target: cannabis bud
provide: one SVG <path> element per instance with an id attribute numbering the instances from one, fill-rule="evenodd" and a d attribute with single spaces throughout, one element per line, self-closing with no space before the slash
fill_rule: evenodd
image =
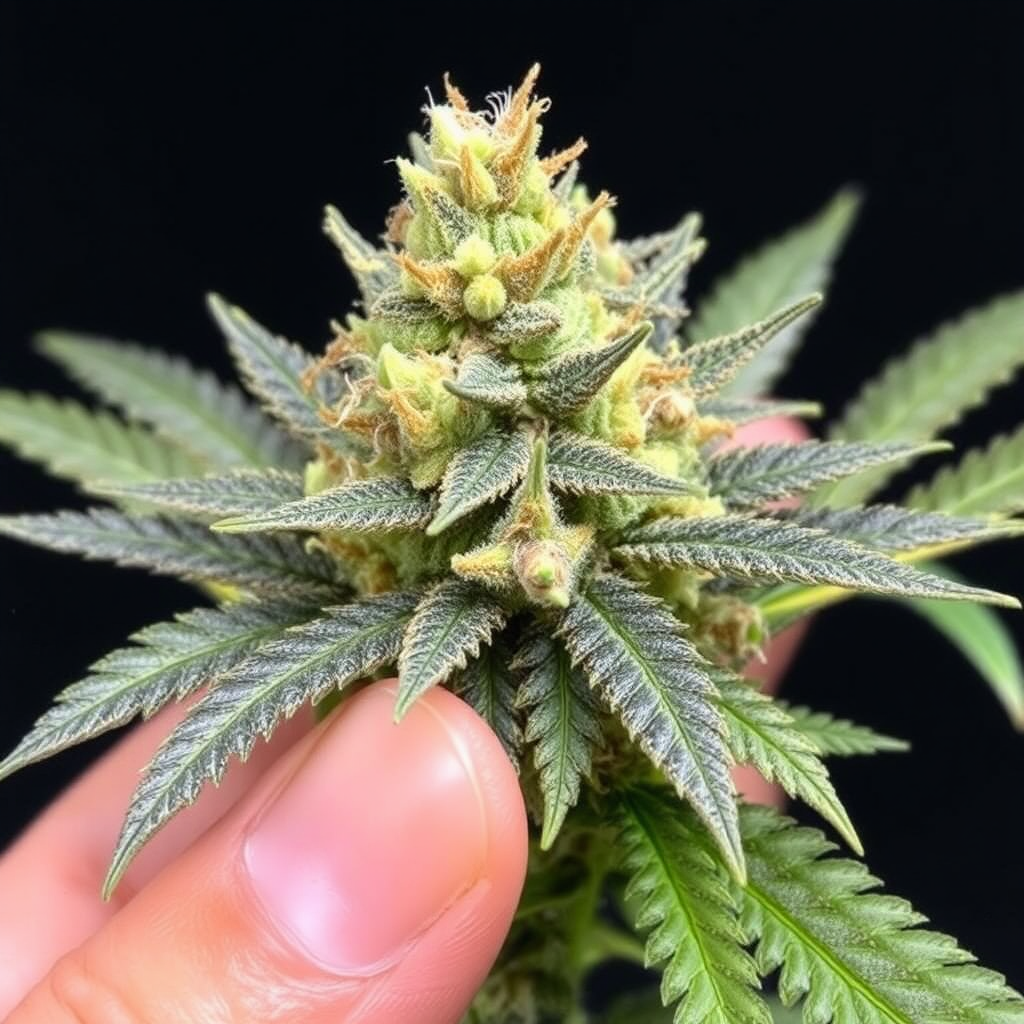
<path id="1" fill-rule="evenodd" d="M 724 444 L 741 424 L 775 415 L 815 415 L 815 404 L 764 398 L 808 324 L 857 203 L 844 192 L 817 218 L 745 263 L 691 319 L 684 297 L 688 274 L 705 247 L 695 214 L 652 237 L 617 240 L 612 197 L 577 182 L 583 139 L 560 151 L 543 149 L 538 66 L 480 113 L 446 77 L 446 102 L 427 107 L 428 131 L 396 165 L 404 194 L 375 245 L 329 207 L 324 225 L 356 281 L 360 300 L 317 359 L 214 295 L 209 306 L 258 409 L 238 392 L 172 358 L 101 340 L 48 334 L 42 348 L 129 420 L 40 397 L 0 397 L 0 437 L 111 502 L 92 511 L 4 517 L 0 532 L 41 545 L 189 578 L 221 602 L 141 631 L 62 695 L 0 767 L 0 777 L 207 687 L 147 767 L 128 812 L 105 887 L 108 894 L 148 838 L 303 705 L 331 706 L 372 675 L 398 666 L 396 720 L 430 687 L 448 685 L 489 721 L 519 772 L 538 825 L 528 898 L 472 1020 L 563 1020 L 576 1004 L 586 970 L 608 955 L 636 955 L 636 940 L 596 915 L 602 891 L 618 893 L 650 936 L 640 959 L 668 963 L 661 993 L 685 1022 L 769 1022 L 758 979 L 780 968 L 785 1001 L 807 997 L 805 1020 L 828 1023 L 1021 1020 L 1024 1004 L 996 975 L 973 968 L 951 940 L 913 929 L 920 919 L 904 905 L 862 892 L 875 883 L 815 832 L 737 798 L 731 767 L 747 762 L 818 812 L 857 853 L 861 844 L 823 764 L 825 755 L 901 748 L 898 740 L 769 699 L 741 677 L 769 633 L 854 591 L 1017 607 L 1017 601 L 915 563 L 1020 532 L 1022 435 L 1003 439 L 911 493 L 905 506 L 866 503 L 908 460 L 949 447 L 933 438 L 1024 360 L 1022 295 L 1007 297 L 920 344 L 853 403 L 828 440 L 738 448 Z M 1024 693 L 1005 698 L 1020 719 Z"/>

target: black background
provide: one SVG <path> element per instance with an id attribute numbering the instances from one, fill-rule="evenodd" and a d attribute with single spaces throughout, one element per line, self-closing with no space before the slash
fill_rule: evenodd
<path id="1" fill-rule="evenodd" d="M 584 178 L 621 196 L 620 226 L 626 236 L 665 227 L 689 207 L 703 211 L 711 247 L 693 281 L 697 295 L 744 250 L 810 214 L 843 182 L 860 182 L 869 196 L 825 311 L 782 392 L 823 399 L 833 413 L 879 363 L 938 322 L 1024 282 L 1024 5 L 975 3 L 958 4 L 653 4 L 526 7 L 517 3 L 427 6 L 324 4 L 0 4 L 0 75 L 2 79 L 0 382 L 5 386 L 74 392 L 29 348 L 32 332 L 50 325 L 93 330 L 164 346 L 228 374 L 229 367 L 202 304 L 203 291 L 216 288 L 274 328 L 318 348 L 354 296 L 335 253 L 318 229 L 322 204 L 335 201 L 362 231 L 375 234 L 398 189 L 390 159 L 419 122 L 425 84 L 438 92 L 444 69 L 475 99 L 518 78 L 534 58 L 544 62 L 543 91 L 554 98 L 545 145 L 589 138 Z M 1019 849 L 1024 743 L 967 665 L 907 612 L 865 601 L 819 620 L 786 687 L 793 696 L 912 739 L 916 753 L 838 763 L 834 773 L 877 873 L 1019 986 L 1024 986 L 1024 890 Z M 10 747 L 57 690 L 133 629 L 188 606 L 194 599 L 185 586 L 3 543 L 0 547 L 0 742 Z M 0 846 L 96 752 L 93 748 L 29 770 L 0 788 Z M 80 501 L 68 488 L 2 454 L 2 510 L 39 510 Z M 960 559 L 963 570 L 999 589 L 1021 592 L 1021 550 L 1002 547 Z M 1020 418 L 1019 384 L 950 434 L 958 445 L 974 445 Z M 1023 641 L 1020 616 L 1007 619 Z"/>

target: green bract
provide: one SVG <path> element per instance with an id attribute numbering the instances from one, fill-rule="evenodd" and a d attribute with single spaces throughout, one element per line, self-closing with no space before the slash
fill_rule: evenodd
<path id="1" fill-rule="evenodd" d="M 87 511 L 4 517 L 0 532 L 37 544 L 189 578 L 222 602 L 142 630 L 67 690 L 0 766 L 0 777 L 206 688 L 144 772 L 114 854 L 107 894 L 151 835 L 285 719 L 311 703 L 329 707 L 376 673 L 398 670 L 397 719 L 432 686 L 450 686 L 491 724 L 517 768 L 537 826 L 530 876 L 509 944 L 469 1016 L 477 1021 L 579 1020 L 582 977 L 606 956 L 622 956 L 662 967 L 665 1012 L 636 1003 L 629 1019 L 752 1024 L 772 1019 L 759 979 L 781 967 L 779 994 L 788 1005 L 802 1000 L 806 1024 L 1024 1021 L 1024 1001 L 949 939 L 923 930 L 907 904 L 865 892 L 877 884 L 857 862 L 830 857 L 824 836 L 737 799 L 731 767 L 747 762 L 818 812 L 856 853 L 860 840 L 827 773 L 826 757 L 903 749 L 900 741 L 762 695 L 741 676 L 773 631 L 856 590 L 901 600 L 936 623 L 989 679 L 1019 724 L 1024 706 L 1024 673 L 993 607 L 1019 604 L 923 560 L 1020 533 L 1024 494 L 1020 432 L 997 441 L 913 492 L 907 505 L 865 504 L 909 460 L 949 448 L 935 437 L 1024 362 L 1024 295 L 1009 296 L 920 342 L 867 387 L 825 441 L 729 448 L 738 425 L 777 415 L 816 415 L 815 403 L 763 398 L 805 331 L 858 202 L 844 192 L 819 216 L 740 264 L 690 322 L 683 289 L 703 246 L 695 214 L 660 235 L 617 241 L 611 196 L 575 183 L 584 142 L 542 157 L 538 68 L 479 114 L 446 79 L 446 103 L 428 107 L 428 132 L 397 165 L 404 192 L 380 244 L 368 243 L 331 207 L 324 226 L 355 278 L 361 300 L 317 359 L 216 296 L 209 304 L 253 400 L 172 358 L 104 340 L 49 334 L 41 348 L 128 419 L 39 396 L 0 395 L 0 439 L 113 504 Z M 619 898 L 647 945 L 596 913 L 605 893 Z"/>

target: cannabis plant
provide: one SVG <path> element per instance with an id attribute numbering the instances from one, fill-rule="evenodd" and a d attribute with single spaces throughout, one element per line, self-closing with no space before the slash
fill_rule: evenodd
<path id="1" fill-rule="evenodd" d="M 476 1021 L 585 1020 L 579 997 L 586 972 L 607 957 L 627 957 L 662 969 L 660 1008 L 646 1019 L 747 1024 L 772 1020 L 760 979 L 777 971 L 781 1001 L 802 1004 L 806 1024 L 1024 1022 L 1024 1000 L 946 936 L 917 927 L 923 919 L 818 831 L 736 796 L 731 768 L 748 763 L 817 813 L 856 855 L 861 843 L 825 769 L 825 758 L 898 749 L 901 743 L 845 721 L 770 699 L 743 677 L 744 667 L 782 627 L 858 591 L 911 603 L 954 639 L 992 681 L 1020 724 L 1024 710 L 1017 659 L 989 605 L 1018 607 L 1016 599 L 972 586 L 926 559 L 1019 534 L 1024 503 L 1024 430 L 968 455 L 896 504 L 868 503 L 909 460 L 950 447 L 934 439 L 1024 361 L 1024 294 L 1002 299 L 921 341 L 860 394 L 824 440 L 741 448 L 726 444 L 739 425 L 774 415 L 814 416 L 814 403 L 764 398 L 808 326 L 857 203 L 844 191 L 816 218 L 738 266 L 691 318 L 682 295 L 703 243 L 695 214 L 662 234 L 617 241 L 611 196 L 576 182 L 583 140 L 543 157 L 536 69 L 479 113 L 446 78 L 446 102 L 427 107 L 428 130 L 396 164 L 404 192 L 378 245 L 364 240 L 333 207 L 324 223 L 361 295 L 318 358 L 269 331 L 220 296 L 208 301 L 252 400 L 175 358 L 100 339 L 48 333 L 41 349 L 127 418 L 42 396 L 3 395 L 0 416 L 3 439 L 108 502 L 90 510 L 4 517 L 0 532 L 38 545 L 191 579 L 215 602 L 142 630 L 67 690 L 0 766 L 0 776 L 202 691 L 144 771 L 115 847 L 106 894 L 152 835 L 286 719 L 310 705 L 324 712 L 373 677 L 397 671 L 396 720 L 433 686 L 449 686 L 490 723 L 519 772 L 536 827 L 525 894 L 503 954 L 469 1015 Z"/>

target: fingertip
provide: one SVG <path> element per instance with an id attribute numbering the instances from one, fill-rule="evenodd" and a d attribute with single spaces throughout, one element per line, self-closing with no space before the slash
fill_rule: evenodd
<path id="1" fill-rule="evenodd" d="M 270 918 L 295 945 L 333 972 L 368 976 L 397 961 L 413 941 L 459 899 L 482 881 L 502 891 L 519 888 L 525 855 L 525 823 L 515 775 L 500 745 L 477 715 L 461 701 L 438 688 L 412 705 L 399 724 L 392 720 L 397 687 L 388 680 L 360 692 L 318 740 L 292 778 L 250 827 L 244 842 L 244 868 L 257 899 Z"/>
<path id="2" fill-rule="evenodd" d="M 744 425 L 738 428 L 729 443 L 729 447 L 736 447 L 770 443 L 797 443 L 808 439 L 811 435 L 805 423 L 801 420 L 786 416 L 773 416 Z"/>
<path id="3" fill-rule="evenodd" d="M 139 1020 L 173 1015 L 202 1020 L 201 1009 L 215 999 L 238 1024 L 275 1018 L 286 1001 L 288 1024 L 315 1024 L 341 1018 L 371 1024 L 414 1018 L 419 1024 L 451 1024 L 460 1019 L 496 959 L 515 912 L 526 869 L 527 823 L 517 776 L 497 738 L 477 713 L 451 694 L 436 688 L 414 704 L 400 724 L 392 722 L 396 683 L 387 679 L 368 686 L 287 754 L 233 811 L 138 894 L 73 957 L 89 965 L 91 984 L 136 1009 Z M 34 998 L 44 1007 L 50 990 L 43 984 Z"/>

